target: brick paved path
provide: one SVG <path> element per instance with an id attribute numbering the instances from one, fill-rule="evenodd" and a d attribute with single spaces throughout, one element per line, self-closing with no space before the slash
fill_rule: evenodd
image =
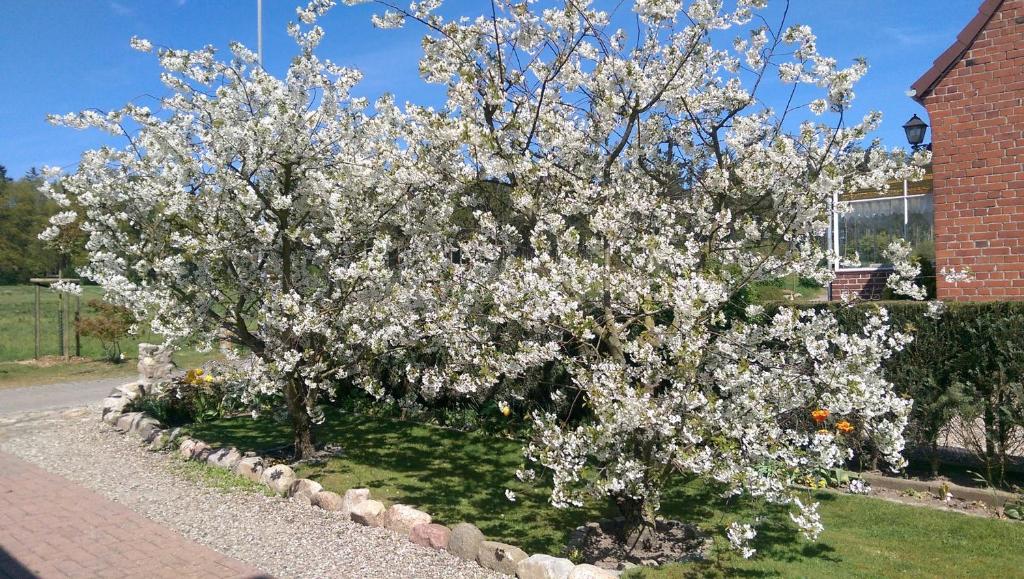
<path id="1" fill-rule="evenodd" d="M 188 540 L 180 535 L 146 518 L 83 487 L 0 451 L 0 578 L 127 577 L 163 578 L 180 577 L 265 577 L 262 573 L 236 560 Z"/>

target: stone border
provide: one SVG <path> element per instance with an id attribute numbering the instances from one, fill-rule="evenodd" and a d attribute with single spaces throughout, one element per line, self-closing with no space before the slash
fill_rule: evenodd
<path id="1" fill-rule="evenodd" d="M 859 473 L 860 477 L 874 487 L 886 489 L 899 492 L 909 490 L 929 493 L 936 496 L 941 496 L 943 481 L 924 481 L 891 477 L 872 473 Z M 987 489 L 963 486 L 950 482 L 946 482 L 945 487 L 954 497 L 965 500 L 982 503 L 994 509 L 1001 509 L 1008 503 L 1015 501 L 1017 497 L 1015 494 L 995 489 Z"/>
<path id="2" fill-rule="evenodd" d="M 396 504 L 386 508 L 382 502 L 370 498 L 370 490 L 365 488 L 348 489 L 343 495 L 325 490 L 318 482 L 308 479 L 297 478 L 291 467 L 283 464 L 272 465 L 253 452 L 245 452 L 233 447 L 215 448 L 198 439 L 181 435 L 180 428 L 170 429 L 144 412 L 124 412 L 131 402 L 146 394 L 146 383 L 131 383 L 114 388 L 102 404 L 102 421 L 121 432 L 139 437 L 150 451 L 176 451 L 182 459 L 203 462 L 212 467 L 222 469 L 263 485 L 276 495 L 329 511 L 338 512 L 351 521 L 365 526 L 385 528 L 423 547 L 446 551 L 461 559 L 475 562 L 485 569 L 521 579 L 616 579 L 623 573 L 587 564 L 575 564 L 568 559 L 544 554 L 529 554 L 513 545 L 487 540 L 478 527 L 465 522 L 449 527 L 433 522 L 431 515 L 410 505 Z"/>

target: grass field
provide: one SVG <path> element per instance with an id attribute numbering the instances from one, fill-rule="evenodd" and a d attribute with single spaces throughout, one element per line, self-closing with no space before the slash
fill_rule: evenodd
<path id="1" fill-rule="evenodd" d="M 698 484 L 680 484 L 668 493 L 661 512 L 671 518 L 702 522 L 718 535 L 732 520 L 764 518 L 757 543 L 758 556 L 748 562 L 728 554 L 720 567 L 710 564 L 673 565 L 640 573 L 642 577 L 667 578 L 716 575 L 820 577 L 835 576 L 871 577 L 1015 576 L 1024 568 L 1024 524 L 975 517 L 890 503 L 875 499 L 830 493 L 816 493 L 826 530 L 818 544 L 802 540 L 782 510 L 724 503 L 715 492 Z M 321 441 L 340 444 L 346 454 L 323 465 L 298 469 L 298 476 L 319 480 L 327 489 L 340 492 L 353 487 L 370 487 L 375 498 L 388 502 L 403 502 L 424 508 L 441 523 L 474 522 L 490 537 L 514 543 L 531 552 L 559 554 L 568 532 L 581 523 L 611 514 L 600 505 L 578 510 L 558 510 L 548 506 L 545 486 L 520 483 L 513 474 L 522 464 L 518 441 L 442 429 L 428 425 L 331 412 L 317 434 Z M 194 435 L 213 444 L 260 450 L 280 447 L 290 441 L 288 427 L 270 421 L 236 418 L 190 427 Z M 505 488 L 517 493 L 516 503 L 506 500 Z"/>
<path id="2" fill-rule="evenodd" d="M 137 351 L 127 357 L 123 363 L 115 364 L 104 360 L 84 359 L 41 366 L 22 362 L 0 362 L 0 389 L 5 389 L 83 380 L 94 380 L 124 376 L 128 377 L 137 375 Z M 211 359 L 219 359 L 219 353 L 201 353 L 190 349 L 173 353 L 173 360 L 179 368 L 187 368 L 196 367 Z"/>
<path id="3" fill-rule="evenodd" d="M 753 284 L 751 288 L 751 298 L 760 302 L 799 302 L 820 301 L 826 299 L 827 293 L 826 288 L 810 283 L 801 282 L 796 275 L 789 275 L 773 280 Z"/>
<path id="4" fill-rule="evenodd" d="M 136 374 L 137 345 L 141 342 L 161 342 L 160 338 L 147 330 L 121 343 L 121 347 L 126 356 L 126 363 L 115 364 L 104 361 L 105 353 L 99 339 L 81 337 L 81 359 L 66 363 L 47 363 L 42 365 L 31 363 L 34 355 L 34 285 L 0 286 L 0 388 L 7 388 L 74 380 L 84 380 Z M 41 301 L 40 339 L 42 356 L 56 356 L 59 352 L 58 321 L 59 299 L 56 292 L 44 289 L 40 291 Z M 181 367 L 198 365 L 210 356 L 186 350 L 175 354 L 175 362 Z M 86 305 L 89 300 L 102 297 L 100 288 L 86 285 L 80 298 L 82 316 L 89 316 L 90 312 Z M 72 333 L 70 354 L 75 354 Z"/>
<path id="5" fill-rule="evenodd" d="M 34 355 L 34 286 L 0 286 L 0 362 L 6 362 L 32 359 Z M 60 346 L 58 323 L 59 299 L 58 293 L 44 288 L 40 291 L 41 311 L 40 331 L 41 356 L 58 355 Z M 104 351 L 99 340 L 82 336 L 81 343 L 81 356 L 94 359 L 103 358 Z M 86 302 L 102 297 L 101 289 L 94 286 L 85 286 L 80 297 L 82 317 L 91 315 Z M 157 338 L 146 331 L 122 344 L 122 349 L 129 355 L 135 351 L 139 342 L 152 341 Z M 70 354 L 74 354 L 74 342 L 72 333 Z M 72 313 L 74 296 L 69 296 L 72 300 Z"/>

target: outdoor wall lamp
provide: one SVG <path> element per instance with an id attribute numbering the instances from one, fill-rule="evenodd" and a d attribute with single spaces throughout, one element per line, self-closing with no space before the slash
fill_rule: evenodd
<path id="1" fill-rule="evenodd" d="M 915 114 L 903 127 L 908 141 L 914 151 L 924 148 L 930 148 L 926 145 L 922 145 L 928 125 Z"/>

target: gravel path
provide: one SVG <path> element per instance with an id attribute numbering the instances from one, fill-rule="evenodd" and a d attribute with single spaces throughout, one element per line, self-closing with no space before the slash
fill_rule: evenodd
<path id="1" fill-rule="evenodd" d="M 169 470 L 170 455 L 145 451 L 133 437 L 122 436 L 97 420 L 97 408 L 55 412 L 36 412 L 0 418 L 0 448 L 92 489 L 102 495 L 207 546 L 278 577 L 395 577 L 438 578 L 499 577 L 487 571 L 445 553 L 422 548 L 385 530 L 359 526 L 332 513 L 287 500 L 245 492 L 225 492 L 183 479 Z"/>
<path id="2" fill-rule="evenodd" d="M 107 395 L 113 387 L 131 382 L 131 377 L 122 376 L 96 380 L 84 380 L 54 384 L 0 389 L 0 415 L 9 415 L 45 409 L 81 407 L 101 399 Z"/>

